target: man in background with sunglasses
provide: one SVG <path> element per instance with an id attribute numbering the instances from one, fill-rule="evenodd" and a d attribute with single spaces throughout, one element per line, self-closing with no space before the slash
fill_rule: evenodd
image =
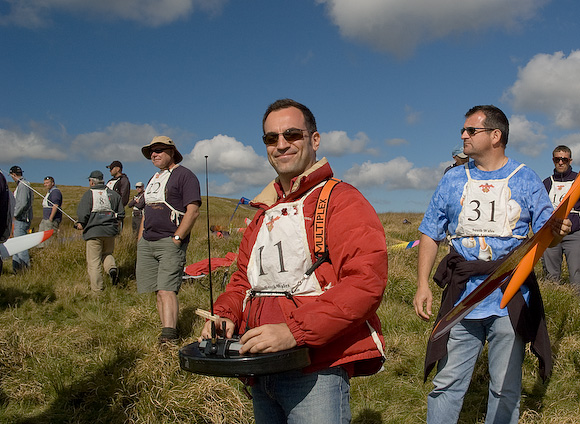
<path id="1" fill-rule="evenodd" d="M 568 218 L 572 221 L 572 226 L 570 234 L 564 237 L 558 246 L 546 249 L 543 255 L 543 265 L 548 278 L 555 281 L 560 282 L 562 262 L 563 255 L 565 255 L 569 273 L 569 281 L 580 295 L 580 230 L 580 200 L 575 204 Z M 554 171 L 552 175 L 544 180 L 544 184 L 555 209 L 557 207 L 570 188 L 577 175 L 572 169 L 571 165 L 572 161 L 572 157 L 571 151 L 567 146 L 559 145 L 554 149 L 553 154 Z"/>
<path id="2" fill-rule="evenodd" d="M 179 165 L 183 157 L 169 137 L 156 135 L 148 145 L 142 147 L 142 153 L 158 170 L 149 181 L 145 190 L 145 205 L 138 235 L 136 273 L 138 293 L 155 292 L 158 311 L 162 327 L 158 342 L 160 348 L 176 344 L 178 339 L 177 324 L 179 313 L 178 293 L 180 289 L 186 257 L 186 253 L 191 231 L 198 216 L 201 203 L 201 196 L 199 182 L 195 174 L 186 167 Z"/>
<path id="3" fill-rule="evenodd" d="M 241 353 L 261 353 L 285 351 L 296 346 L 309 347 L 311 365 L 302 370 L 292 370 L 256 378 L 252 387 L 255 420 L 257 424 L 300 423 L 334 424 L 350 422 L 351 415 L 349 401 L 349 377 L 373 374 L 382 367 L 384 346 L 380 323 L 376 311 L 381 301 L 387 279 L 387 254 L 384 230 L 373 208 L 355 187 L 343 182 L 338 183 L 327 200 L 328 208 L 325 223 L 328 259 L 319 261 L 315 254 L 314 223 L 321 216 L 315 213 L 322 188 L 334 174 L 325 158 L 317 160 L 316 153 L 322 140 L 312 113 L 306 106 L 289 99 L 281 99 L 270 105 L 263 117 L 263 139 L 268 159 L 278 175 L 251 203 L 259 209 L 246 231 L 239 250 L 238 267 L 225 291 L 215 302 L 214 312 L 221 317 L 216 325 L 219 330 L 225 321 L 227 337 L 243 332 Z M 212 336 L 209 321 L 201 332 L 204 339 Z"/>
<path id="4" fill-rule="evenodd" d="M 438 320 L 456 304 L 478 287 L 499 264 L 498 262 L 521 244 L 527 236 L 531 225 L 533 232 L 537 232 L 550 217 L 553 208 L 540 179 L 531 169 L 509 158 L 505 154 L 509 131 L 509 120 L 499 108 L 490 105 L 472 107 L 466 114 L 464 126 L 461 130 L 464 151 L 472 160 L 463 166 L 454 167 L 443 176 L 432 198 L 419 229 L 421 233 L 418 257 L 418 288 L 413 302 L 416 314 L 427 321 L 432 313 L 432 294 L 429 284 L 429 276 L 436 259 L 439 243 L 450 233 L 451 252 L 441 261 L 433 278 L 444 290 Z M 428 397 L 427 424 L 448 424 L 457 422 L 477 359 L 487 340 L 488 344 L 488 366 L 490 378 L 486 419 L 486 423 L 514 424 L 518 422 L 524 347 L 526 342 L 532 340 L 532 347 L 540 358 L 540 374 L 544 379 L 551 370 L 551 353 L 538 285 L 533 272 L 505 309 L 500 308 L 502 293 L 499 288 L 485 299 L 462 320 L 454 326 L 446 336 L 428 344 L 425 363 L 425 380 L 437 362 L 437 373 L 433 380 L 434 388 Z M 570 220 L 558 220 L 552 230 L 555 236 L 554 245 L 570 230 Z"/>

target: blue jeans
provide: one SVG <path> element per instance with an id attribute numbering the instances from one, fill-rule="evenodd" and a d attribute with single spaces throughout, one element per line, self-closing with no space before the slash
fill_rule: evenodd
<path id="1" fill-rule="evenodd" d="M 13 270 L 16 271 L 30 267 L 30 258 L 28 250 L 25 250 L 12 256 Z M 24 221 L 14 220 L 14 230 L 13 234 L 15 238 L 16 237 L 28 234 L 28 231 L 30 227 L 30 223 Z"/>
<path id="2" fill-rule="evenodd" d="M 454 326 L 451 330 L 447 346 L 448 354 L 438 364 L 438 371 L 433 381 L 435 387 L 428 397 L 427 424 L 457 423 L 461 409 L 464 396 L 469 386 L 476 361 L 480 354 L 487 338 L 489 348 L 488 353 L 488 365 L 490 377 L 486 418 L 485 424 L 518 424 L 521 389 L 522 369 L 525 345 L 520 336 L 515 334 L 508 316 L 502 317 L 495 316 L 479 320 L 463 320 Z"/>
<path id="3" fill-rule="evenodd" d="M 274 424 L 281 423 L 304 424 L 312 423 L 321 424 L 328 424 L 349 423 L 351 419 L 349 400 L 350 387 L 348 373 L 342 368 L 336 367 L 312 373 L 303 373 L 299 370 L 260 377 L 256 379 L 256 384 L 252 387 L 253 405 L 256 424 Z"/>

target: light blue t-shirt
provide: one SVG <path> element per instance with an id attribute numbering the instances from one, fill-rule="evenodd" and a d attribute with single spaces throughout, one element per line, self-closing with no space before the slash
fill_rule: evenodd
<path id="1" fill-rule="evenodd" d="M 532 232 L 537 232 L 548 219 L 553 211 L 547 192 L 542 182 L 535 172 L 525 166 L 516 171 L 520 163 L 510 159 L 503 167 L 494 171 L 480 171 L 471 160 L 467 165 L 472 180 L 487 181 L 509 179 L 507 183 L 509 190 L 509 219 L 512 236 L 506 237 L 488 236 L 458 237 L 452 239 L 452 244 L 456 251 L 468 260 L 482 259 L 487 260 L 496 260 L 504 257 L 519 245 L 528 234 L 531 226 Z M 418 230 L 436 241 L 444 240 L 448 231 L 451 236 L 456 236 L 463 201 L 462 197 L 468 178 L 465 167 L 459 165 L 447 172 L 440 181 Z M 465 317 L 469 319 L 480 319 L 492 316 L 507 316 L 507 310 L 499 307 L 502 296 L 501 290 L 497 289 Z M 493 215 L 494 202 L 487 202 L 483 200 L 468 202 L 465 207 L 472 220 L 481 216 L 490 219 Z M 474 290 L 488 276 L 478 276 L 470 278 L 458 302 Z M 496 184 L 490 183 L 477 186 L 483 191 Z M 528 289 L 524 284 L 521 289 L 527 301 Z"/>

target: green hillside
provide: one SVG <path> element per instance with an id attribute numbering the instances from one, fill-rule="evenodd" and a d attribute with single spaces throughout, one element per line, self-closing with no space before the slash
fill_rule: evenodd
<path id="1" fill-rule="evenodd" d="M 159 321 L 153 295 L 137 295 L 134 268 L 136 253 L 135 240 L 128 225 L 117 241 L 115 254 L 121 273 L 121 285 L 112 288 L 107 278 L 105 293 L 97 298 L 90 293 L 85 261 L 85 243 L 66 217 L 58 238 L 46 249 L 31 249 L 32 267 L 26 274 L 14 276 L 7 260 L 0 278 L 0 423 L 252 423 L 251 402 L 245 397 L 239 380 L 199 376 L 180 370 L 177 348 L 158 351 Z M 425 346 L 432 324 L 423 322 L 414 315 L 412 304 L 415 288 L 417 253 L 415 249 L 391 249 L 389 253 L 389 283 L 379 313 L 387 343 L 385 370 L 375 376 L 352 379 L 353 423 L 419 423 L 425 421 L 426 397 L 432 385 L 422 381 Z M 557 286 L 541 281 L 555 359 L 554 373 L 550 381 L 544 384 L 538 379 L 536 358 L 528 353 L 524 366 L 524 388 L 520 423 L 578 423 L 580 415 L 580 311 L 577 298 L 567 286 Z M 178 327 L 182 346 L 195 341 L 203 321 L 193 313 L 197 307 L 208 309 L 208 279 L 185 281 L 179 296 L 181 308 Z M 481 361 L 476 369 L 460 422 L 465 423 L 484 422 L 488 379 L 485 362 Z M 389 246 L 417 239 L 421 214 L 380 214 Z M 207 217 L 204 203 L 186 256 L 189 264 L 207 258 Z M 210 225 L 226 226 L 238 200 L 211 197 L 210 202 Z M 237 249 L 242 235 L 233 231 L 229 238 L 211 237 L 212 257 L 220 257 Z M 65 200 L 64 210 L 76 218 L 76 206 L 86 188 L 61 186 Z M 253 208 L 240 205 L 232 223 L 233 228 L 244 227 L 244 218 L 253 216 Z M 232 274 L 236 265 L 213 273 L 215 296 L 221 291 L 225 273 Z M 40 218 L 40 196 L 35 199 L 36 220 Z M 440 288 L 433 286 L 435 297 L 440 298 Z M 43 185 L 33 184 L 42 193 Z"/>

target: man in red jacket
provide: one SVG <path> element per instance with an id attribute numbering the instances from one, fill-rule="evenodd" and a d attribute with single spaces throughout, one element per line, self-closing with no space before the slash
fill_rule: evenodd
<path id="1" fill-rule="evenodd" d="M 349 422 L 351 416 L 349 402 L 349 377 L 376 373 L 382 365 L 384 343 L 376 310 L 381 302 L 387 279 L 387 255 L 384 231 L 375 211 L 365 198 L 352 186 L 342 182 L 336 185 L 329 199 L 326 220 L 326 243 L 329 256 L 305 279 L 305 272 L 317 261 L 314 252 L 314 223 L 316 204 L 323 185 L 334 175 L 326 159 L 317 160 L 316 155 L 321 140 L 314 117 L 308 107 L 289 99 L 281 99 L 269 106 L 263 118 L 263 130 L 268 159 L 278 175 L 252 202 L 259 210 L 245 232 L 239 250 L 238 267 L 226 289 L 214 304 L 214 312 L 222 318 L 216 323 L 219 329 L 225 321 L 227 338 L 240 332 L 242 346 L 240 353 L 263 353 L 276 352 L 299 346 L 310 347 L 311 365 L 304 369 L 257 378 L 252 388 L 256 423 L 314 422 L 319 423 Z M 202 338 L 210 338 L 210 323 L 202 331 Z"/>

